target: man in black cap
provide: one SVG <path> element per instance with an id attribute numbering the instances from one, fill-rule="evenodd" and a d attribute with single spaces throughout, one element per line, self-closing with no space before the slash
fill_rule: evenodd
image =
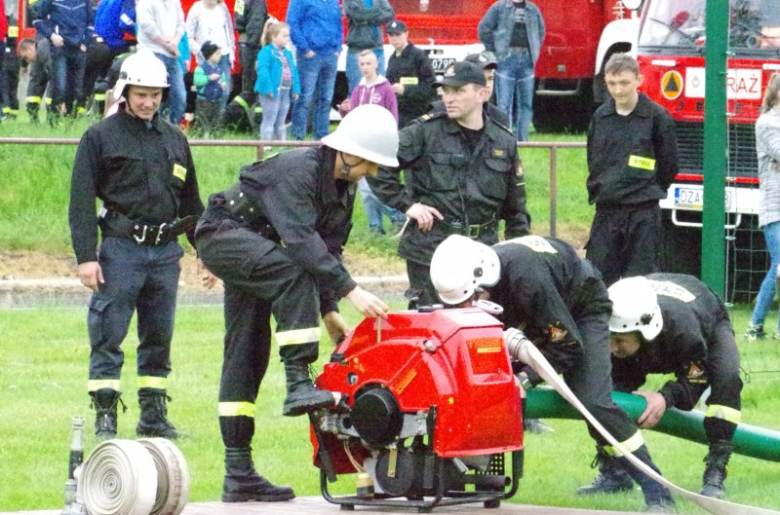
<path id="1" fill-rule="evenodd" d="M 394 20 L 386 26 L 389 43 L 396 50 L 390 57 L 387 68 L 386 78 L 391 83 L 398 100 L 399 127 L 404 127 L 416 118 L 426 113 L 430 107 L 430 103 L 436 98 L 435 91 L 431 86 L 435 80 L 435 75 L 431 62 L 425 52 L 408 41 L 408 29 L 404 21 Z"/>
<path id="2" fill-rule="evenodd" d="M 422 116 L 400 131 L 399 168 L 381 167 L 377 177 L 369 181 L 373 190 L 382 202 L 402 211 L 417 223 L 410 223 L 404 232 L 399 247 L 399 255 L 406 259 L 410 288 L 407 292 L 411 307 L 437 303 L 436 291 L 430 281 L 430 260 L 437 245 L 451 234 L 460 234 L 489 245 L 498 243 L 498 219 L 505 219 L 505 235 L 507 239 L 529 233 L 529 221 L 525 205 L 525 181 L 514 138 L 511 132 L 488 116 L 483 116 L 483 106 L 490 95 L 482 68 L 472 62 L 461 61 L 450 66 L 436 87 L 442 87 L 444 110 Z M 405 170 L 405 185 L 400 182 L 400 170 Z"/>
<path id="3" fill-rule="evenodd" d="M 486 86 L 488 90 L 488 98 L 483 107 L 485 114 L 490 117 L 499 124 L 510 128 L 509 117 L 494 104 L 490 102 L 493 93 L 495 73 L 497 66 L 496 62 L 490 59 L 481 53 L 475 53 L 467 55 L 464 60 L 476 64 L 482 68 L 486 81 Z M 436 100 L 431 105 L 432 113 L 441 112 L 446 112 L 443 100 Z"/>

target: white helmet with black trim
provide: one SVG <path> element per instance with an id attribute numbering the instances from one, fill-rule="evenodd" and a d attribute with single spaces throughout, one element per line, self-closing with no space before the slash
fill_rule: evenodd
<path id="1" fill-rule="evenodd" d="M 430 268 L 431 281 L 440 299 L 445 303 L 451 305 L 457 305 L 471 298 L 478 287 L 487 287 L 495 285 L 499 280 L 501 267 L 498 255 L 491 247 L 460 235 L 450 235 L 436 249 L 433 255 Z"/>
<path id="2" fill-rule="evenodd" d="M 351 110 L 340 123 L 334 132 L 322 138 L 322 143 L 331 148 L 366 160 L 384 166 L 395 167 L 399 165 L 397 158 L 399 139 L 397 123 L 390 111 L 381 106 L 373 104 L 363 104 Z"/>
<path id="3" fill-rule="evenodd" d="M 139 86 L 153 88 L 161 88 L 165 89 L 169 87 L 167 70 L 163 62 L 159 59 L 149 50 L 138 50 L 137 52 L 127 57 L 122 64 L 119 76 L 113 91 L 114 100 L 119 100 L 125 93 L 126 86 Z"/>
<path id="4" fill-rule="evenodd" d="M 663 319 L 656 292 L 647 278 L 643 277 L 633 277 L 619 280 L 608 289 L 609 297 L 613 304 L 612 314 L 609 320 L 609 328 L 611 332 L 624 333 L 639 331 L 646 341 L 650 341 L 656 338 L 663 328 Z"/>

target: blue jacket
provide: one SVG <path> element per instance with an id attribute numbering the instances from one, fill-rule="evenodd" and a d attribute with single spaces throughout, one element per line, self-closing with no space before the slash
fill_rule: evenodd
<path id="1" fill-rule="evenodd" d="M 219 64 L 213 64 L 207 61 L 198 66 L 194 73 L 193 82 L 196 87 L 198 99 L 205 100 L 212 102 L 217 102 L 222 98 L 224 91 L 220 85 L 227 84 L 227 79 L 226 74 Z M 209 80 L 212 74 L 220 74 L 220 79 L 213 81 Z"/>
<path id="2" fill-rule="evenodd" d="M 264 46 L 257 56 L 257 79 L 254 87 L 254 91 L 261 95 L 273 94 L 274 98 L 278 97 L 283 68 L 281 60 L 281 53 L 272 43 Z M 292 94 L 300 94 L 301 90 L 298 71 L 293 59 L 292 53 L 286 49 L 282 49 L 284 54 L 290 67 L 292 76 Z"/>
<path id="3" fill-rule="evenodd" d="M 334 52 L 342 51 L 343 31 L 342 15 L 339 0 L 290 0 L 285 22 L 289 25 L 292 42 L 301 56 L 312 49 L 315 53 Z"/>
<path id="4" fill-rule="evenodd" d="M 93 13 L 91 0 L 39 0 L 33 7 L 35 14 L 33 24 L 37 32 L 48 39 L 56 33 L 63 37 L 66 47 L 77 47 L 82 44 L 88 46 L 91 42 L 93 30 Z"/>
<path id="5" fill-rule="evenodd" d="M 120 49 L 126 47 L 128 42 L 125 38 L 126 34 L 135 37 L 135 0 L 101 0 L 95 12 L 95 25 L 94 30 L 112 50 Z"/>
<path id="6" fill-rule="evenodd" d="M 513 6 L 513 0 L 499 0 L 488 9 L 478 26 L 478 33 L 480 41 L 484 44 L 486 50 L 494 53 L 498 62 L 505 60 L 510 54 L 510 44 L 514 23 L 512 14 Z M 529 41 L 529 48 L 533 63 L 537 62 L 545 35 L 545 24 L 541 13 L 537 6 L 530 1 L 526 0 L 526 28 Z"/>

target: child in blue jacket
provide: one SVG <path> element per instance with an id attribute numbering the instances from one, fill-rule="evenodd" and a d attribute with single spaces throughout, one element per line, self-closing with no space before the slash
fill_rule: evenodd
<path id="1" fill-rule="evenodd" d="M 205 61 L 198 66 L 194 73 L 193 82 L 197 90 L 196 111 L 196 123 L 203 130 L 205 138 L 209 138 L 213 129 L 217 127 L 220 121 L 221 99 L 227 86 L 227 76 L 224 70 L 220 65 L 221 51 L 218 45 L 210 41 L 205 41 L 200 48 Z"/>
<path id="2" fill-rule="evenodd" d="M 297 100 L 301 92 L 299 75 L 291 52 L 285 47 L 289 44 L 290 38 L 289 27 L 284 23 L 270 17 L 265 26 L 261 40 L 263 47 L 257 57 L 257 77 L 254 89 L 258 96 L 263 112 L 260 134 L 260 140 L 286 140 L 286 119 L 292 101 Z"/>

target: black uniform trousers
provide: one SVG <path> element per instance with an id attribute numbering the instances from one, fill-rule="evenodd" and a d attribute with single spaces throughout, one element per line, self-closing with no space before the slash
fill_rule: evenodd
<path id="1" fill-rule="evenodd" d="M 120 347 L 128 332 L 133 314 L 137 312 L 137 327 L 139 343 L 137 354 L 138 386 L 165 389 L 166 379 L 171 370 L 170 356 L 181 259 L 184 253 L 177 240 L 154 246 L 139 245 L 131 238 L 104 235 L 99 254 L 99 261 L 105 281 L 91 297 L 87 321 L 91 347 L 88 390 L 92 392 L 104 388 L 120 390 L 119 381 L 125 355 Z"/>
<path id="2" fill-rule="evenodd" d="M 706 401 L 708 408 L 705 414 L 704 423 L 705 433 L 709 443 L 726 440 L 732 441 L 741 413 L 741 392 L 743 384 L 740 377 L 739 368 L 739 356 L 732 326 L 729 320 L 722 320 L 716 326 L 709 342 L 706 361 L 707 381 L 697 384 L 696 399 L 699 399 L 707 387 L 711 387 L 711 392 Z"/>
<path id="3" fill-rule="evenodd" d="M 257 57 L 260 47 L 256 45 L 243 42 L 239 44 L 239 50 L 242 67 L 242 81 L 241 96 L 246 102 L 248 106 L 252 106 L 255 102 L 256 96 L 254 89 L 257 76 L 256 67 L 256 63 Z"/>
<path id="4" fill-rule="evenodd" d="M 635 442 L 632 438 L 639 433 L 635 423 L 622 408 L 613 401 L 611 395 L 613 388 L 611 374 L 611 354 L 609 346 L 609 330 L 608 326 L 609 314 L 595 312 L 581 314 L 575 318 L 583 343 L 583 358 L 571 369 L 562 371 L 565 382 L 585 407 L 619 442 L 624 444 L 632 451 L 637 450 L 644 441 Z M 588 423 L 589 433 L 600 446 L 609 447 L 605 439 Z M 606 290 L 601 293 L 607 296 Z"/>
<path id="5" fill-rule="evenodd" d="M 0 89 L 2 96 L 3 114 L 14 117 L 18 116 L 19 102 L 18 92 L 19 70 L 20 65 L 19 59 L 15 51 L 15 46 L 16 38 L 9 39 L 5 47 L 5 56 L 3 62 L 2 85 Z"/>
<path id="6" fill-rule="evenodd" d="M 587 246 L 586 256 L 601 273 L 605 285 L 610 286 L 622 278 L 645 275 L 658 272 L 658 255 L 661 238 L 661 211 L 656 200 L 639 206 L 617 206 L 613 207 L 597 206 Z"/>
<path id="7" fill-rule="evenodd" d="M 311 363 L 317 360 L 320 330 L 318 286 L 315 279 L 292 260 L 281 246 L 269 240 L 215 209 L 210 207 L 199 223 L 196 232 L 196 244 L 201 258 L 207 268 L 225 283 L 225 323 L 224 356 L 219 395 L 219 420 L 225 447 L 249 447 L 254 433 L 255 401 L 269 362 L 271 343 L 270 315 L 274 317 L 277 323 L 276 334 L 282 361 L 300 361 Z"/>

